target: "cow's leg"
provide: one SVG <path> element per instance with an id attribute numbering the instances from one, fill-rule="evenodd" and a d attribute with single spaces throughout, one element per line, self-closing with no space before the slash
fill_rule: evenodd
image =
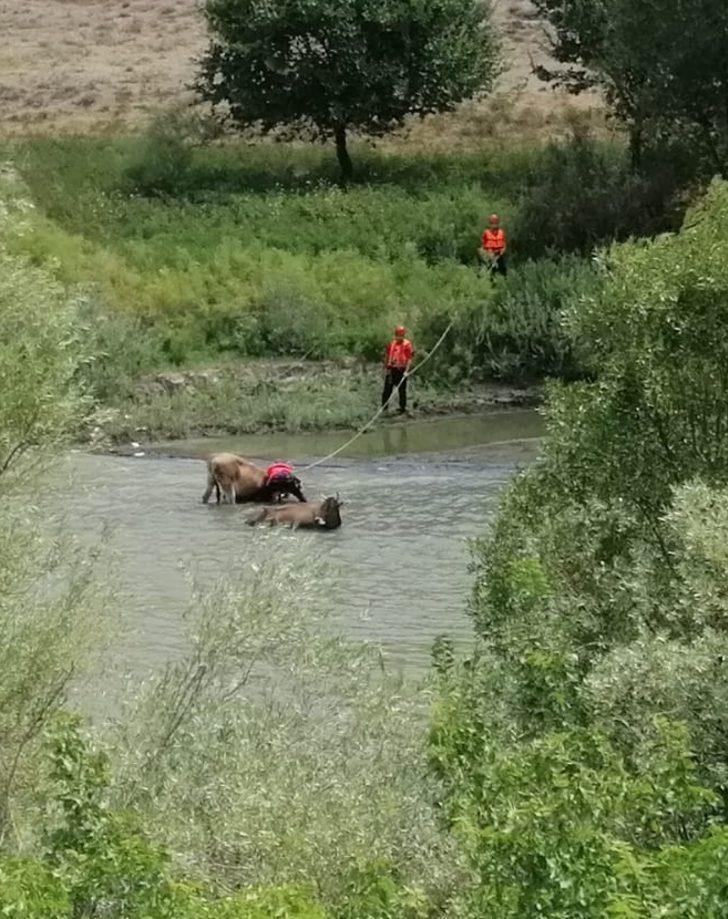
<path id="1" fill-rule="evenodd" d="M 224 486 L 224 502 L 231 505 L 235 505 L 235 489 L 234 482 Z"/>
<path id="2" fill-rule="evenodd" d="M 219 505 L 221 501 L 221 490 L 219 485 L 217 481 L 215 481 L 216 499 L 216 503 Z"/>
<path id="3" fill-rule="evenodd" d="M 207 486 L 202 497 L 202 503 L 207 504 L 211 495 L 213 487 L 217 487 L 217 484 L 211 471 L 208 469 Z M 219 504 L 219 488 L 218 490 L 217 498 Z"/>

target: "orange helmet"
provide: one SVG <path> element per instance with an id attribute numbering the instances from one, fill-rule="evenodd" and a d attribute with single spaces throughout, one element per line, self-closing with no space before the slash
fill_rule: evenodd
<path id="1" fill-rule="evenodd" d="M 489 218 L 489 223 L 492 225 L 499 223 L 500 220 L 499 215 L 495 214 L 491 214 Z"/>
<path id="2" fill-rule="evenodd" d="M 404 337 L 406 333 L 406 329 L 402 326 L 397 326 L 394 331 L 395 337 Z"/>

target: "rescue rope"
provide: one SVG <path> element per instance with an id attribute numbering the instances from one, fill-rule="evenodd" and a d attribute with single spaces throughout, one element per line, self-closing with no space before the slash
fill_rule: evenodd
<path id="1" fill-rule="evenodd" d="M 386 405 L 382 405 L 373 416 L 346 441 L 335 450 L 318 460 L 299 469 L 304 472 L 317 467 L 334 458 L 346 449 L 365 433 L 384 412 Z M 413 367 L 393 390 L 392 395 L 399 390 L 400 386 L 417 372 L 436 352 L 444 341 L 456 321 L 452 319 L 433 347 L 420 362 Z"/>

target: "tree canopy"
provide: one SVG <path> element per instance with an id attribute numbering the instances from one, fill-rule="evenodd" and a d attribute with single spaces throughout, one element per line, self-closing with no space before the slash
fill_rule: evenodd
<path id="1" fill-rule="evenodd" d="M 636 160 L 648 133 L 654 139 L 671 140 L 677 137 L 692 141 L 712 171 L 723 171 L 728 161 L 728 5 L 722 0 L 608 0 L 534 0 L 554 29 L 553 48 L 556 59 L 567 67 L 552 71 L 541 68 L 541 76 L 559 82 L 576 92 L 595 85 L 603 87 L 618 116 L 628 123 Z"/>
<path id="2" fill-rule="evenodd" d="M 395 128 L 409 113 L 420 116 L 452 108 L 459 102 L 489 88 L 495 72 L 496 48 L 489 25 L 487 4 L 466 0 L 281 0 L 207 0 L 206 13 L 213 40 L 203 60 L 198 86 L 203 97 L 217 105 L 227 103 L 231 119 L 240 126 L 259 125 L 265 131 L 281 125 L 311 129 L 322 138 L 334 137 L 344 178 L 353 172 L 346 143 L 349 128 L 380 136 Z"/>

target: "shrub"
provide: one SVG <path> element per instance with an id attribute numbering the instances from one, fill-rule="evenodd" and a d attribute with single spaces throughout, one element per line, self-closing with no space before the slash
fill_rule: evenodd
<path id="1" fill-rule="evenodd" d="M 355 884 L 350 896 L 369 896 L 354 880 L 354 866 L 382 859 L 392 870 L 382 876 L 382 889 L 396 876 L 398 892 L 390 901 L 406 903 L 405 888 L 440 889 L 449 885 L 451 865 L 428 803 L 429 783 L 420 760 L 423 724 L 418 718 L 422 699 L 379 670 L 378 655 L 368 648 L 352 647 L 330 634 L 324 598 L 332 587 L 320 572 L 305 573 L 280 544 L 275 551 L 276 561 L 247 567 L 235 582 L 228 581 L 191 601 L 189 651 L 142 685 L 112 738 L 118 779 L 115 797 L 120 806 L 137 809 L 177 862 L 225 885 L 275 885 L 297 883 L 302 877 L 314 884 L 324 902 L 335 903 L 345 885 Z"/>
<path id="2" fill-rule="evenodd" d="M 212 122 L 181 108 L 176 108 L 158 114 L 153 120 L 144 135 L 138 140 L 125 174 L 126 183 L 131 191 L 146 195 L 169 195 L 183 192 L 191 186 L 190 177 L 193 161 L 193 151 L 195 146 L 209 139 L 213 135 Z"/>
<path id="3" fill-rule="evenodd" d="M 591 381 L 550 387 L 549 432 L 541 459 L 509 488 L 492 532 L 477 545 L 472 609 L 479 641 L 467 666 L 441 668 L 441 688 L 432 736 L 433 763 L 446 788 L 445 809 L 477 878 L 458 904 L 467 916 L 719 916 L 720 872 L 724 864 L 728 754 L 725 743 L 725 651 L 728 619 L 726 462 L 728 385 L 725 325 L 728 187 L 717 181 L 678 235 L 613 246 L 598 259 L 604 282 L 574 301 L 565 312 L 565 326 L 575 341 L 589 343 L 583 354 Z"/>
<path id="4" fill-rule="evenodd" d="M 0 322 L 3 330 L 0 343 L 0 481 L 3 487 L 8 487 L 8 477 L 20 458 L 24 456 L 24 475 L 34 455 L 67 438 L 81 420 L 88 406 L 76 377 L 83 359 L 78 326 L 77 304 L 67 298 L 62 288 L 43 270 L 31 267 L 26 260 L 8 255 L 0 239 Z"/>
<path id="5" fill-rule="evenodd" d="M 589 254 L 597 245 L 634 236 L 651 236 L 678 226 L 682 211 L 680 191 L 689 178 L 667 151 L 662 161 L 654 155 L 641 172 L 634 172 L 622 147 L 598 144 L 578 131 L 564 144 L 551 143 L 525 180 L 512 233 L 516 250 L 523 256 L 537 258 L 550 254 L 570 252 Z"/>
<path id="6" fill-rule="evenodd" d="M 562 320 L 565 309 L 572 302 L 597 290 L 600 280 L 589 264 L 575 257 L 565 257 L 558 261 L 528 262 L 509 273 L 508 279 L 492 284 L 482 278 L 482 301 L 464 305 L 456 315 L 455 326 L 434 362 L 436 370 L 444 379 L 507 380 L 539 379 L 548 376 L 571 379 L 583 372 L 577 348 Z M 435 313 L 425 319 L 422 333 L 426 342 L 435 341 L 450 319 L 450 313 Z"/>

